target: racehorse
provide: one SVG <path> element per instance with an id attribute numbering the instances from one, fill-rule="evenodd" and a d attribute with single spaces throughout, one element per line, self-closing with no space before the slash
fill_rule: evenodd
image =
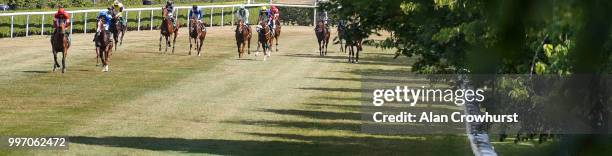
<path id="1" fill-rule="evenodd" d="M 250 27 L 245 25 L 243 20 L 242 19 L 238 21 L 238 23 L 237 27 L 235 31 L 236 42 L 238 50 L 238 55 L 241 59 L 244 54 L 244 48 L 247 47 L 247 53 L 250 54 L 250 46 L 251 36 L 251 31 Z"/>
<path id="2" fill-rule="evenodd" d="M 121 20 L 120 22 L 117 16 L 116 18 L 114 11 L 111 11 L 111 16 L 112 16 L 110 28 L 109 29 L 113 35 L 114 42 L 115 46 L 115 51 L 117 51 L 118 46 L 122 45 L 122 41 L 125 33 L 126 31 L 126 26 L 122 24 Z M 119 45 L 118 45 L 118 41 L 119 43 Z"/>
<path id="3" fill-rule="evenodd" d="M 345 40 L 344 37 L 344 28 L 345 30 L 344 26 L 343 26 L 339 24 L 337 28 L 338 43 L 340 44 L 340 50 L 341 52 L 345 52 L 346 54 L 345 47 L 343 45 L 343 40 Z"/>
<path id="4" fill-rule="evenodd" d="M 264 52 L 264 62 L 268 56 L 269 58 L 270 56 L 270 51 L 269 53 L 270 46 L 272 43 L 272 39 L 273 37 L 271 33 L 270 26 L 269 28 L 266 24 L 266 22 L 260 22 L 260 24 L 258 27 L 258 40 L 261 45 Z M 257 52 L 256 55 L 257 56 L 259 52 Z"/>
<path id="5" fill-rule="evenodd" d="M 98 20 L 98 30 L 100 30 L 99 34 L 97 37 L 96 41 L 96 45 L 99 45 L 99 49 L 98 54 L 103 66 L 102 72 L 108 72 L 109 70 L 109 59 L 112 52 L 113 44 L 111 40 L 109 35 L 104 28 L 103 22 L 102 20 Z"/>
<path id="6" fill-rule="evenodd" d="M 67 36 L 66 36 L 65 32 L 66 24 L 64 20 L 65 19 L 58 19 L 58 22 L 57 20 L 58 25 L 54 32 L 50 42 L 51 42 L 52 46 L 52 51 L 54 59 L 53 72 L 55 72 L 57 68 L 61 67 L 60 66 L 57 60 L 57 53 L 61 52 L 63 53 L 62 62 L 62 73 L 66 73 L 66 66 L 65 62 L 68 52 L 69 47 L 70 47 Z"/>
<path id="7" fill-rule="evenodd" d="M 348 62 L 351 63 L 358 63 L 359 57 L 359 52 L 362 51 L 362 39 L 361 39 L 357 37 L 353 37 L 350 39 L 346 40 L 346 46 L 349 48 L 345 48 L 348 52 L 349 50 L 349 55 Z"/>
<path id="8" fill-rule="evenodd" d="M 168 11 L 164 8 L 162 8 L 162 14 L 163 18 L 161 26 L 161 30 L 159 42 L 159 51 L 161 51 L 161 47 L 162 37 L 164 37 L 166 41 L 166 48 L 165 52 L 167 52 L 168 46 L 172 47 L 172 52 L 174 55 L 175 48 L 175 44 L 177 36 L 178 36 L 179 26 L 180 25 L 178 20 L 176 21 L 176 25 L 173 25 L 171 19 L 169 18 L 175 18 L 173 17 L 168 17 Z M 172 45 L 171 46 L 170 41 L 169 39 L 171 35 L 173 35 L 174 34 L 172 41 Z"/>
<path id="9" fill-rule="evenodd" d="M 195 44 L 195 50 L 197 50 L 198 54 L 198 56 L 201 56 L 201 50 L 207 31 L 206 33 L 206 29 L 203 24 L 194 19 L 191 19 L 190 22 L 190 27 L 189 31 L 190 37 L 189 39 L 190 45 L 189 55 L 191 55 L 192 45 L 192 38 Z"/>
<path id="10" fill-rule="evenodd" d="M 274 20 L 276 24 L 275 25 L 276 27 L 274 31 L 274 40 L 276 40 L 276 52 L 278 52 L 278 38 L 280 37 L 281 31 L 281 27 L 279 19 L 276 19 Z"/>
<path id="11" fill-rule="evenodd" d="M 325 25 L 323 21 L 319 21 L 316 28 L 315 27 L 316 36 L 318 41 L 320 56 L 324 56 L 327 55 L 327 46 L 329 42 L 330 34 L 330 32 L 328 32 Z"/>

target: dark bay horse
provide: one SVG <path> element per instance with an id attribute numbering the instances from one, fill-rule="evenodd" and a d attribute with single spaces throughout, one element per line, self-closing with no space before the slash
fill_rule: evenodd
<path id="1" fill-rule="evenodd" d="M 55 29 L 51 39 L 52 51 L 54 59 L 53 70 L 54 73 L 58 67 L 59 68 L 60 66 L 57 60 L 57 53 L 61 52 L 63 53 L 62 62 L 62 73 L 66 73 L 66 63 L 65 63 L 68 52 L 69 46 L 68 38 L 65 33 L 66 33 L 65 28 L 66 30 L 66 24 L 64 19 L 58 19 L 58 24 L 56 29 Z"/>
<path id="2" fill-rule="evenodd" d="M 247 47 L 247 53 L 250 54 L 250 49 L 251 33 L 251 28 L 245 25 L 243 20 L 239 20 L 238 23 L 237 27 L 235 31 L 236 42 L 238 50 L 238 55 L 241 59 L 244 54 L 245 47 Z"/>
<path id="3" fill-rule="evenodd" d="M 109 33 L 108 34 L 104 28 L 102 20 L 98 20 L 98 29 L 101 30 L 101 31 L 97 37 L 96 41 L 97 43 L 95 44 L 99 45 L 98 54 L 103 66 L 102 72 L 108 72 L 109 70 L 109 59 L 111 55 L 113 48 L 113 44 L 110 37 L 111 37 Z"/>
<path id="4" fill-rule="evenodd" d="M 358 63 L 359 59 L 359 52 L 362 51 L 362 39 L 357 37 L 353 37 L 351 38 L 346 40 L 346 48 L 345 48 L 349 53 L 348 63 Z"/>
<path id="5" fill-rule="evenodd" d="M 161 26 L 161 30 L 159 42 L 159 51 L 161 51 L 161 47 L 162 37 L 164 37 L 166 41 L 166 48 L 165 52 L 167 52 L 168 46 L 172 47 L 172 53 L 174 53 L 175 49 L 175 45 L 176 39 L 178 35 L 179 27 L 180 25 L 178 20 L 176 21 L 176 25 L 173 25 L 171 19 L 169 18 L 175 18 L 173 17 L 168 17 L 168 11 L 164 8 L 162 8 L 162 14 L 163 18 Z M 172 39 L 170 39 L 170 35 L 174 35 Z M 172 40 L 172 44 L 171 46 L 170 41 L 171 40 Z"/>
<path id="6" fill-rule="evenodd" d="M 114 11 L 111 11 L 111 16 L 113 17 L 111 20 L 111 24 L 109 27 L 109 29 L 113 35 L 115 50 L 116 52 L 119 45 L 122 45 L 122 41 L 125 34 L 127 28 L 124 24 L 123 26 L 121 20 L 120 22 L 117 16 L 116 18 Z"/>
<path id="7" fill-rule="evenodd" d="M 330 32 L 327 30 L 325 25 L 323 21 L 318 21 L 317 26 L 315 29 L 317 39 L 319 47 L 320 56 L 324 56 L 327 55 L 327 48 L 329 41 L 330 36 Z"/>
<path id="8" fill-rule="evenodd" d="M 189 31 L 190 37 L 189 39 L 190 45 L 189 55 L 191 55 L 192 45 L 193 47 L 192 40 L 193 40 L 195 44 L 195 49 L 197 52 L 199 57 L 200 55 L 201 57 L 201 50 L 207 31 L 206 33 L 206 29 L 204 25 L 196 20 L 197 19 L 190 19 L 190 27 Z"/>
<path id="9" fill-rule="evenodd" d="M 340 45 L 340 52 L 345 52 L 346 54 L 345 48 L 343 44 L 343 41 L 345 41 L 344 36 L 345 36 L 344 33 L 345 29 L 343 25 L 339 24 L 337 28 L 337 34 L 338 42 Z"/>
<path id="10" fill-rule="evenodd" d="M 275 23 L 276 29 L 275 27 L 274 34 L 274 40 L 276 40 L 276 52 L 278 52 L 278 40 L 280 36 L 281 32 L 281 25 L 279 19 L 275 19 L 274 21 Z"/>
<path id="11" fill-rule="evenodd" d="M 273 37 L 270 29 L 271 28 L 266 25 L 266 22 L 261 21 L 258 27 L 258 44 L 259 42 L 262 46 L 262 47 L 264 54 L 264 62 L 270 55 L 270 46 L 272 43 L 272 39 Z M 257 56 L 259 52 L 257 52 L 256 55 Z"/>

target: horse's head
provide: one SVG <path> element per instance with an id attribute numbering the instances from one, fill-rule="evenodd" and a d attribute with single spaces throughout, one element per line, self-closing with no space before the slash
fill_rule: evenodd
<path id="1" fill-rule="evenodd" d="M 104 21 L 103 23 L 104 19 L 102 17 L 100 18 L 98 18 L 97 23 L 98 30 L 104 31 L 105 30 L 104 27 Z"/>
<path id="2" fill-rule="evenodd" d="M 162 8 L 162 16 L 163 20 L 166 20 L 168 16 L 169 13 L 167 9 L 165 8 L 166 7 Z"/>
<path id="3" fill-rule="evenodd" d="M 67 26 L 66 27 L 65 19 L 61 18 L 60 17 L 57 21 L 57 25 L 58 24 L 56 29 L 55 31 L 60 33 L 63 34 L 65 33 L 65 30 Z"/>
<path id="4" fill-rule="evenodd" d="M 324 27 L 325 29 L 325 25 L 323 21 L 318 21 L 317 24 L 317 32 L 323 32 L 324 29 L 325 31 Z"/>

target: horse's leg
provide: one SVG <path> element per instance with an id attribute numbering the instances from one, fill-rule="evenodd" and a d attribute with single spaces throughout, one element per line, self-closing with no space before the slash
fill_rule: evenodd
<path id="1" fill-rule="evenodd" d="M 99 52 L 100 48 L 98 47 L 97 46 L 95 50 L 96 52 L 96 66 L 99 66 L 100 64 L 100 63 L 99 60 L 100 62 L 99 57 Z"/>
<path id="2" fill-rule="evenodd" d="M 361 51 L 359 47 L 357 47 L 357 50 L 355 54 L 356 55 L 355 58 L 355 63 L 358 63 L 359 59 L 359 55 L 360 51 Z"/>
<path id="3" fill-rule="evenodd" d="M 57 68 L 58 66 L 59 68 L 59 64 L 57 60 L 57 52 L 54 50 L 52 50 L 52 52 L 54 59 L 53 69 L 52 67 L 53 70 L 51 71 L 55 72 Z"/>
<path id="4" fill-rule="evenodd" d="M 168 42 L 169 36 L 164 35 L 166 47 L 165 46 L 165 51 L 166 53 L 169 45 L 169 40 Z"/>
<path id="5" fill-rule="evenodd" d="M 200 38 L 199 40 L 198 55 L 199 56 L 201 56 L 201 52 L 204 40 L 204 38 Z"/>
<path id="6" fill-rule="evenodd" d="M 61 53 L 63 53 L 62 62 L 62 73 L 65 73 L 66 71 L 66 63 L 65 63 L 67 55 L 67 48 L 65 48 L 64 52 Z"/>
<path id="7" fill-rule="evenodd" d="M 176 44 L 176 39 L 178 35 L 178 32 L 175 32 L 173 38 L 172 43 L 173 41 L 172 46 L 172 53 L 173 55 L 175 50 Z"/>
<path id="8" fill-rule="evenodd" d="M 240 49 L 241 45 L 240 47 L 241 43 L 238 41 L 236 42 L 237 48 L 237 50 L 239 58 L 241 58 L 240 51 L 241 53 Z"/>
<path id="9" fill-rule="evenodd" d="M 116 52 L 118 45 L 117 47 L 118 44 L 119 32 L 117 29 L 116 33 L 113 34 L 114 43 L 115 47 L 114 46 Z"/>
<path id="10" fill-rule="evenodd" d="M 247 52 L 250 56 L 250 47 L 251 43 L 250 45 L 251 41 L 251 36 L 252 38 L 251 34 L 249 34 L 247 37 Z M 250 29 L 249 28 L 249 33 L 250 33 Z"/>
<path id="11" fill-rule="evenodd" d="M 323 56 L 321 49 L 321 41 L 318 41 L 318 45 L 320 56 Z"/>
<path id="12" fill-rule="evenodd" d="M 278 52 L 278 36 L 279 38 L 278 33 L 276 37 L 275 36 L 276 44 L 276 52 Z"/>
<path id="13" fill-rule="evenodd" d="M 189 55 L 191 55 L 192 47 L 192 39 L 190 35 L 189 40 L 189 46 L 190 44 L 189 49 Z M 197 44 L 196 47 L 197 49 Z"/>
<path id="14" fill-rule="evenodd" d="M 120 45 L 122 45 L 122 43 L 124 36 L 126 32 L 126 29 L 128 28 L 124 27 L 123 27 L 120 39 Z"/>
<path id="15" fill-rule="evenodd" d="M 159 43 L 159 50 L 161 53 L 161 46 L 162 38 L 162 34 L 160 34 Z"/>

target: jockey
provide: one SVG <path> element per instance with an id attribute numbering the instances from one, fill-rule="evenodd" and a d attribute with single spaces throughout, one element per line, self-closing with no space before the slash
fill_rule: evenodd
<path id="1" fill-rule="evenodd" d="M 197 20 L 200 24 L 201 22 L 202 12 L 198 7 L 197 5 L 193 5 L 191 10 L 189 14 L 190 19 L 193 19 Z"/>
<path id="2" fill-rule="evenodd" d="M 175 19 L 173 17 L 173 12 L 174 8 L 173 3 L 171 0 L 168 0 L 165 7 L 168 12 L 168 17 L 166 18 L 170 18 L 171 22 L 172 20 L 173 25 L 175 25 Z"/>
<path id="3" fill-rule="evenodd" d="M 272 16 L 270 11 L 266 6 L 262 6 L 260 11 L 259 14 L 260 21 L 267 20 L 266 23 L 268 27 L 270 27 L 271 30 L 273 29 L 271 22 L 272 22 Z M 271 32 L 275 32 L 273 31 L 271 31 Z"/>
<path id="4" fill-rule="evenodd" d="M 60 7 L 54 16 L 53 25 L 56 30 L 58 28 L 60 19 L 62 19 L 63 23 L 67 26 L 64 28 L 67 28 L 71 26 L 70 23 L 70 15 L 65 11 L 63 7 Z M 70 33 L 69 32 L 65 32 L 66 35 L 68 39 L 69 45 L 71 41 Z"/>
<path id="5" fill-rule="evenodd" d="M 236 14 L 240 20 L 244 21 L 245 26 L 246 25 L 249 25 L 249 21 L 248 19 L 249 15 L 249 11 L 246 9 L 244 5 L 241 5 L 239 9 L 236 13 Z"/>
<path id="6" fill-rule="evenodd" d="M 272 5 L 270 10 L 272 17 L 272 24 L 274 29 L 277 23 L 275 23 L 277 19 L 278 21 L 280 14 L 280 13 L 278 9 L 275 5 Z"/>
<path id="7" fill-rule="evenodd" d="M 108 11 L 101 11 L 97 17 L 98 20 L 102 20 L 103 22 L 104 27 L 104 31 L 108 31 L 109 29 L 109 27 L 111 23 L 111 19 L 112 19 L 111 15 L 108 14 Z M 101 32 L 103 30 L 99 30 L 99 29 L 98 27 L 97 32 Z"/>
<path id="8" fill-rule="evenodd" d="M 97 47 L 101 46 L 95 41 L 97 41 L 99 34 L 99 33 L 103 32 L 110 36 L 109 27 L 110 26 L 112 17 L 111 16 L 109 13 L 110 13 L 111 8 L 109 8 L 109 11 L 103 11 L 99 12 L 99 13 L 96 19 L 99 21 L 102 20 L 103 25 L 104 29 L 105 30 L 100 30 L 98 26 L 96 32 L 96 33 L 93 41 L 96 42 L 96 46 Z"/>
<path id="9" fill-rule="evenodd" d="M 123 10 L 125 9 L 122 3 L 121 3 L 117 0 L 115 0 L 113 6 L 113 12 L 116 18 L 118 18 L 118 21 L 122 24 L 120 25 L 126 26 L 127 23 L 126 22 L 122 15 Z"/>
<path id="10" fill-rule="evenodd" d="M 320 21 L 321 21 L 325 24 L 325 28 L 328 32 L 329 31 L 328 20 L 329 20 L 328 16 L 327 11 L 324 11 L 319 13 L 319 17 Z"/>

